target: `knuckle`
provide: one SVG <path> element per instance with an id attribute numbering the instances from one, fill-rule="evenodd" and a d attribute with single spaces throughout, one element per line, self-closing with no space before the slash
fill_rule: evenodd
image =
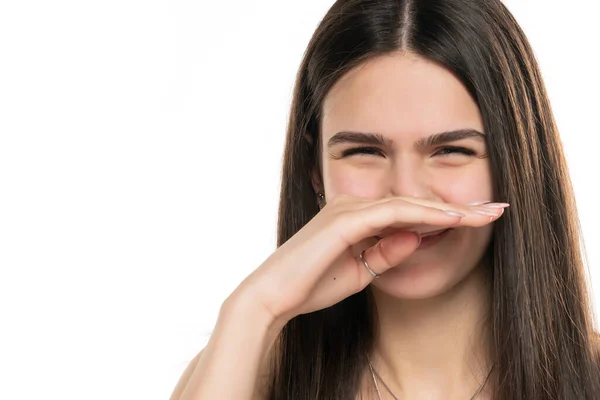
<path id="1" fill-rule="evenodd" d="M 338 218 L 334 219 L 332 226 L 335 231 L 339 233 L 339 236 L 343 239 L 345 243 L 349 244 L 350 240 L 349 235 L 355 231 L 356 223 L 356 219 L 352 217 L 352 213 L 348 211 L 343 211 L 338 214 Z"/>
<path id="2" fill-rule="evenodd" d="M 381 267 L 385 269 L 386 270 L 392 267 L 393 265 L 393 261 L 392 261 L 387 253 L 387 252 L 381 250 L 381 247 L 379 247 L 379 249 L 381 256 L 382 263 Z"/>

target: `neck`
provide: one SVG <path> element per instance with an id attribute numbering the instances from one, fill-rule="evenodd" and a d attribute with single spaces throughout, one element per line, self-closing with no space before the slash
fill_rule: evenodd
<path id="1" fill-rule="evenodd" d="M 478 266 L 470 274 L 452 288 L 436 297 L 416 300 L 399 299 L 390 296 L 374 287 L 373 292 L 377 308 L 380 329 L 372 361 L 385 381 L 399 398 L 408 399 L 469 399 L 482 384 L 491 366 L 489 327 L 485 324 L 490 308 L 490 287 L 483 268 Z M 478 396 L 478 400 L 485 398 L 485 390 Z"/>

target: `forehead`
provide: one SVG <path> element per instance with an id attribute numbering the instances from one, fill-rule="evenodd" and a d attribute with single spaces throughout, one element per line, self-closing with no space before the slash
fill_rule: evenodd
<path id="1" fill-rule="evenodd" d="M 324 141 L 340 130 L 353 130 L 380 133 L 399 142 L 403 138 L 416 138 L 435 133 L 454 129 L 473 128 L 484 131 L 478 107 L 460 81 L 448 70 L 432 62 L 411 54 L 395 53 L 378 57 L 367 62 L 344 75 L 332 88 L 326 97 L 323 105 L 322 134 Z"/>

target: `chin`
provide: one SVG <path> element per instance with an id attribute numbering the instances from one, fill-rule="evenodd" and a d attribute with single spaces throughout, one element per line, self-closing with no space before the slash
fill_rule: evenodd
<path id="1" fill-rule="evenodd" d="M 425 249 L 415 251 L 405 262 L 387 271 L 378 279 L 372 282 L 372 286 L 389 296 L 401 299 L 412 300 L 422 300 L 437 297 L 457 289 L 476 275 L 482 268 L 482 260 L 491 238 L 491 226 L 480 228 L 458 228 L 451 231 L 438 243 Z"/>
<path id="2" fill-rule="evenodd" d="M 421 300 L 433 298 L 442 295 L 451 290 L 468 275 L 469 271 L 459 274 L 455 271 L 449 274 L 449 270 L 433 272 L 431 269 L 425 273 L 419 266 L 408 266 L 402 269 L 396 268 L 388 271 L 372 284 L 378 290 L 389 296 L 396 298 L 410 300 Z"/>

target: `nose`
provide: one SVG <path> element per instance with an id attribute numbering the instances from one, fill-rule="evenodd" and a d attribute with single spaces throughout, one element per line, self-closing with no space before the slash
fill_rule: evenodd
<path id="1" fill-rule="evenodd" d="M 404 162 L 399 162 L 394 167 L 390 175 L 390 182 L 391 194 L 394 196 L 405 196 L 428 199 L 433 198 L 431 183 L 427 173 L 423 168 L 414 163 L 405 160 Z"/>

